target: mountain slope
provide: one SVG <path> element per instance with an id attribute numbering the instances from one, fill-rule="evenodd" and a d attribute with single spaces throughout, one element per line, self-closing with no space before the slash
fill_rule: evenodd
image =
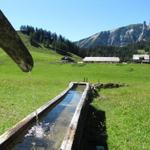
<path id="1" fill-rule="evenodd" d="M 29 36 L 26 35 L 20 32 L 18 32 L 19 35 L 25 45 L 29 50 L 33 56 L 35 62 L 36 60 L 36 55 L 40 55 L 41 58 L 43 56 L 44 58 L 47 57 L 47 60 L 45 61 L 54 62 L 60 62 L 61 58 L 65 55 L 60 55 L 62 54 L 58 53 L 52 49 L 46 48 L 41 44 L 41 45 L 38 46 L 40 47 L 36 47 L 31 45 L 29 40 Z M 81 59 L 80 57 L 74 54 L 70 53 L 68 53 L 70 58 L 71 56 L 73 60 L 74 59 L 76 61 L 80 61 Z"/>
<path id="2" fill-rule="evenodd" d="M 146 40 L 150 39 L 150 25 L 147 25 L 145 21 L 143 24 L 135 24 L 123 27 L 118 28 L 114 30 L 104 31 L 97 33 L 87 38 L 81 40 L 75 43 L 81 48 L 87 48 L 101 46 L 103 45 L 108 46 L 120 46 L 120 47 L 133 43 L 140 41 Z"/>

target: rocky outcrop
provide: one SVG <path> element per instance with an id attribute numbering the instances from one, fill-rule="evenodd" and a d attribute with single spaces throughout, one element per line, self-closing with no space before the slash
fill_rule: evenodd
<path id="1" fill-rule="evenodd" d="M 118 29 L 106 31 L 101 32 L 94 34 L 94 35 L 87 38 L 81 40 L 75 43 L 81 48 L 87 48 L 101 46 L 103 45 L 108 46 L 121 46 L 119 47 L 125 46 L 129 44 L 144 40 L 149 40 L 150 38 L 150 23 L 148 26 L 145 21 L 143 24 L 135 24 L 123 27 L 118 28 Z"/>

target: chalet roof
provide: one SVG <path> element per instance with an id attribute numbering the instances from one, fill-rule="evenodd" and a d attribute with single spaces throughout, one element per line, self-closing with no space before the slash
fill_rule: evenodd
<path id="1" fill-rule="evenodd" d="M 133 60 L 139 60 L 141 58 L 148 59 L 149 60 L 150 59 L 150 55 L 146 54 L 134 54 L 133 56 Z"/>
<path id="2" fill-rule="evenodd" d="M 91 62 L 93 61 L 96 62 L 119 62 L 120 61 L 119 57 L 85 57 L 83 60 L 83 61 L 88 62 L 92 61 Z"/>

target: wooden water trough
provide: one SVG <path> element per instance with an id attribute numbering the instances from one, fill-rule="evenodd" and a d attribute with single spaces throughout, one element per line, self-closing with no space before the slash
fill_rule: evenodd
<path id="1" fill-rule="evenodd" d="M 89 101 L 90 85 L 89 83 L 81 82 L 72 82 L 68 85 L 70 86 L 64 91 L 53 99 L 49 101 L 49 102 L 42 106 L 34 112 L 30 114 L 13 127 L 0 136 L 0 149 L 3 150 L 11 150 L 12 148 L 12 146 L 11 145 L 15 143 L 16 139 L 30 126 L 36 122 L 36 114 L 40 117 L 46 113 L 44 112 L 51 111 L 59 105 L 68 92 L 74 87 L 80 85 L 84 85 L 85 87 L 80 98 L 78 103 L 75 109 L 73 116 L 65 133 L 65 135 L 61 141 L 60 145 L 59 145 L 58 149 L 63 150 L 65 150 L 78 149 L 79 143 L 80 145 L 80 140 L 82 136 L 83 130 L 82 126 L 83 126 L 86 116 L 88 108 Z M 13 149 L 15 149 L 14 146 Z"/>

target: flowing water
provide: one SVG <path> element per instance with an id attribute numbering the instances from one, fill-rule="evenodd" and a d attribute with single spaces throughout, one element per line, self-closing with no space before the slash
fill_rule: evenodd
<path id="1" fill-rule="evenodd" d="M 77 87 L 73 88 L 67 92 L 67 94 L 62 98 L 61 102 L 57 104 L 54 108 L 48 111 L 41 117 L 37 118 L 38 122 L 33 124 L 16 139 L 13 142 L 8 148 L 10 150 L 58 150 L 61 144 L 66 133 L 77 106 L 79 102 L 83 92 L 85 85 L 78 85 Z"/>
<path id="2" fill-rule="evenodd" d="M 30 86 L 32 95 L 32 99 L 35 106 L 36 104 L 36 97 L 35 88 L 32 82 L 31 82 Z M 39 119 L 38 114 L 35 109 L 36 122 L 37 126 L 39 123 Z M 30 82 L 32 79 L 32 73 L 30 72 L 28 74 L 29 76 L 28 77 Z"/>

